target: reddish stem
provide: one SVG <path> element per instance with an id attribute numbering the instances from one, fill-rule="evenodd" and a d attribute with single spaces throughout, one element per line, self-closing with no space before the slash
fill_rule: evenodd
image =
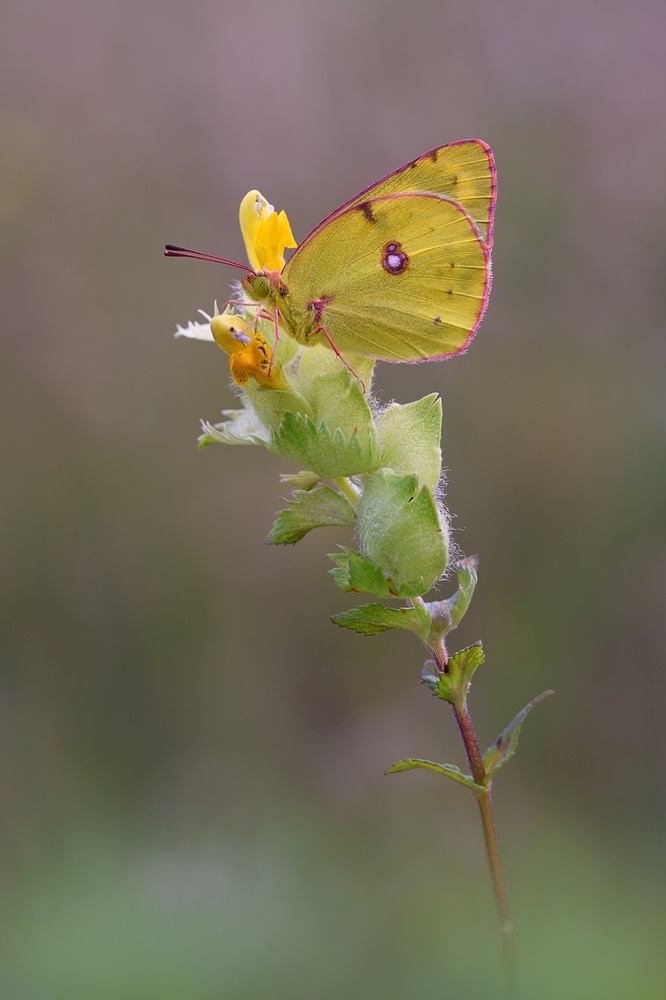
<path id="1" fill-rule="evenodd" d="M 452 709 L 462 738 L 472 775 L 476 783 L 485 787 L 487 791 L 474 793 L 479 807 L 492 882 L 500 917 L 508 974 L 510 996 L 514 995 L 515 960 L 514 955 L 513 931 L 506 888 L 502 871 L 490 789 L 491 783 L 488 779 L 479 745 L 466 704 L 459 706 L 452 704 Z"/>

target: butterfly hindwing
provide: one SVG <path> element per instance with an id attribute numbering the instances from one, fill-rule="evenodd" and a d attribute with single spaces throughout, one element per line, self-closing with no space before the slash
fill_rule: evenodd
<path id="1" fill-rule="evenodd" d="M 339 351 L 390 361 L 417 361 L 449 356 L 464 350 L 483 317 L 490 287 L 489 254 L 474 223 L 458 202 L 434 194 L 411 192 L 357 200 L 307 237 L 287 263 L 282 276 L 289 291 L 289 306 L 296 314 L 317 309 L 320 321 Z"/>

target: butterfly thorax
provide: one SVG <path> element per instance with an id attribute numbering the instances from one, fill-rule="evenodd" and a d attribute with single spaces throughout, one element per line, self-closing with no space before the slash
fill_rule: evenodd
<path id="1" fill-rule="evenodd" d="M 324 311 L 329 298 L 325 296 L 320 300 L 309 302 L 306 309 L 295 307 L 289 289 L 277 271 L 256 271 L 243 278 L 242 283 L 245 290 L 254 301 L 262 305 L 271 318 L 278 312 L 280 325 L 296 340 L 302 344 L 312 344 L 320 340 L 319 334 L 324 324 L 323 319 Z"/>

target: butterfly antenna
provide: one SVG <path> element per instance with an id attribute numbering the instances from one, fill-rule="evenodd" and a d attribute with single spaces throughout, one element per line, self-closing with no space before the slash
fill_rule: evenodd
<path id="1" fill-rule="evenodd" d="M 253 273 L 253 269 L 248 266 L 232 260 L 204 252 L 198 251 L 175 245 L 169 244 L 165 246 L 164 255 L 172 257 L 180 257 L 228 265 L 237 268 Z"/>

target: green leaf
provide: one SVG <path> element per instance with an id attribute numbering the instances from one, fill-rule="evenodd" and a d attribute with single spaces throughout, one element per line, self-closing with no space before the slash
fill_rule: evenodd
<path id="1" fill-rule="evenodd" d="M 452 597 L 448 599 L 447 603 L 451 617 L 451 628 L 456 628 L 469 606 L 478 580 L 478 556 L 474 555 L 461 559 L 456 565 L 458 588 Z"/>
<path id="2" fill-rule="evenodd" d="M 220 432 L 216 426 L 207 421 L 201 420 L 201 425 L 203 433 L 198 436 L 197 441 L 197 447 L 200 451 L 213 444 L 220 443 L 249 444 L 256 443 L 248 440 L 242 440 L 230 441 Z"/>
<path id="3" fill-rule="evenodd" d="M 295 490 L 287 508 L 278 513 L 274 526 L 266 540 L 270 544 L 294 544 L 315 527 L 324 526 L 343 525 L 352 526 L 355 520 L 353 508 L 344 496 L 327 486 L 322 484 L 310 490 Z"/>
<path id="4" fill-rule="evenodd" d="M 555 692 L 547 689 L 535 698 L 521 710 L 485 752 L 483 758 L 485 768 L 488 775 L 492 775 L 515 754 L 522 725 L 528 713 L 541 701 Z"/>
<path id="5" fill-rule="evenodd" d="M 306 470 L 302 470 L 294 474 L 280 474 L 280 482 L 288 485 L 295 489 L 303 489 L 307 491 L 311 490 L 319 482 L 321 477 L 316 474 Z"/>
<path id="6" fill-rule="evenodd" d="M 434 393 L 417 401 L 404 405 L 393 403 L 377 418 L 377 424 L 382 467 L 388 467 L 400 474 L 415 473 L 420 486 L 428 485 L 433 491 L 439 482 L 441 470 L 441 450 L 440 445 L 442 414 L 441 398 Z"/>
<path id="7" fill-rule="evenodd" d="M 347 436 L 339 426 L 332 432 L 325 423 L 317 426 L 311 417 L 298 413 L 288 412 L 284 417 L 278 429 L 271 433 L 270 450 L 305 465 L 322 478 L 332 479 L 367 472 L 376 467 L 378 457 L 375 434 L 367 434 L 362 438 L 354 430 Z"/>
<path id="8" fill-rule="evenodd" d="M 305 394 L 312 411 L 313 420 L 317 426 L 322 425 L 340 430 L 345 437 L 357 436 L 361 440 L 371 440 L 376 449 L 376 430 L 371 411 L 358 379 L 351 375 L 348 369 L 344 368 L 334 373 L 316 375 L 310 380 Z"/>
<path id="9" fill-rule="evenodd" d="M 435 661 L 431 659 L 427 659 L 423 665 L 421 673 L 421 679 L 422 683 L 426 684 L 432 693 L 436 695 L 440 678 L 440 672 Z"/>
<path id="10" fill-rule="evenodd" d="M 430 645 L 434 645 L 437 640 L 443 639 L 446 634 L 456 628 L 466 611 L 473 595 L 477 580 L 478 556 L 470 556 L 459 561 L 456 566 L 459 587 L 451 598 L 440 601 L 430 602 L 426 605 L 431 614 L 432 624 L 430 640 Z"/>
<path id="11" fill-rule="evenodd" d="M 478 642 L 455 653 L 448 660 L 446 672 L 439 674 L 436 686 L 429 685 L 434 694 L 441 699 L 453 704 L 464 705 L 468 688 L 475 670 L 484 662 L 485 657 L 481 642 Z"/>
<path id="12" fill-rule="evenodd" d="M 445 571 L 448 557 L 448 524 L 438 509 L 429 486 L 419 487 L 415 474 L 400 475 L 389 469 L 381 469 L 365 477 L 364 488 L 357 510 L 357 528 L 363 554 L 380 569 L 385 577 L 392 580 L 399 592 L 409 592 L 410 596 L 421 596 L 429 591 Z"/>
<path id="13" fill-rule="evenodd" d="M 245 406 L 242 410 L 223 410 L 223 416 L 228 417 L 226 421 L 214 425 L 206 421 L 201 421 L 203 433 L 198 440 L 198 447 L 203 448 L 214 443 L 223 443 L 237 445 L 263 445 L 267 447 L 270 439 L 269 431 L 261 422 L 251 407 Z"/>
<path id="14" fill-rule="evenodd" d="M 305 416 L 311 414 L 311 409 L 307 401 L 295 391 L 270 388 L 258 385 L 254 379 L 249 379 L 243 390 L 249 404 L 254 410 L 261 423 L 270 431 L 278 428 L 286 415 L 300 414 Z"/>
<path id="15" fill-rule="evenodd" d="M 272 424 L 271 450 L 302 463 L 322 478 L 335 478 L 363 473 L 378 467 L 377 435 L 371 411 L 358 380 L 338 362 L 336 370 L 313 376 L 302 386 L 308 409 L 298 420 L 288 412 L 278 427 Z M 308 351 L 299 359 L 302 365 Z"/>
<path id="16" fill-rule="evenodd" d="M 413 585 L 407 584 L 400 585 L 384 575 L 381 569 L 354 549 L 341 546 L 338 553 L 329 553 L 329 557 L 335 564 L 335 569 L 329 570 L 337 585 L 345 591 L 360 592 L 367 592 L 382 598 L 412 598 L 424 592 L 424 580 L 417 580 Z"/>
<path id="17" fill-rule="evenodd" d="M 420 759 L 409 758 L 397 762 L 389 766 L 384 773 L 387 774 L 397 773 L 409 770 L 421 768 L 437 772 L 446 776 L 478 793 L 487 793 L 487 788 L 474 782 L 472 776 L 462 773 L 457 766 L 446 764 L 442 764 Z"/>
<path id="18" fill-rule="evenodd" d="M 419 604 L 414 607 L 394 609 L 378 603 L 369 603 L 334 616 L 330 619 L 339 626 L 367 636 L 373 635 L 393 629 L 401 629 L 414 633 L 422 642 L 427 638 L 430 626 L 430 616 L 423 605 Z"/>
<path id="19" fill-rule="evenodd" d="M 309 390 L 313 383 L 314 379 L 322 375 L 332 374 L 336 375 L 348 371 L 342 362 L 328 346 L 317 345 L 312 347 L 302 348 L 299 353 L 297 364 L 294 371 L 289 370 L 288 374 L 289 380 L 302 394 L 309 399 Z M 368 390 L 372 380 L 375 363 L 373 359 L 345 353 L 345 358 L 355 373 L 364 383 Z"/>

